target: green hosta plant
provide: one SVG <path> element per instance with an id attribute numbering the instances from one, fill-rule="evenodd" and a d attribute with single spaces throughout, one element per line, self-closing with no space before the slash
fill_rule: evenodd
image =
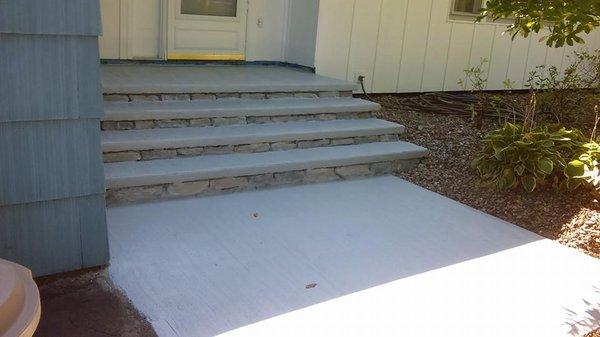
<path id="1" fill-rule="evenodd" d="M 484 147 L 472 164 L 478 171 L 484 181 L 501 189 L 513 188 L 521 185 L 527 192 L 532 192 L 538 186 L 546 183 L 550 180 L 554 183 L 558 182 L 559 174 L 563 172 L 567 165 L 566 160 L 582 141 L 583 137 L 581 133 L 556 126 L 547 126 L 528 129 L 520 125 L 506 123 L 503 127 L 487 134 L 484 139 Z"/>
<path id="2" fill-rule="evenodd" d="M 577 188 L 585 183 L 589 184 L 598 189 L 600 189 L 600 145 L 595 142 L 591 142 L 582 145 L 581 147 L 582 151 L 577 155 L 575 159 L 569 162 L 565 168 L 564 173 L 567 178 L 563 183 L 563 186 L 572 190 Z"/>

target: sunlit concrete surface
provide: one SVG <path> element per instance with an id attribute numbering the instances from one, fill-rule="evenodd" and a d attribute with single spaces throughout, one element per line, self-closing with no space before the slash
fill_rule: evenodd
<path id="1" fill-rule="evenodd" d="M 250 65 L 158 65 L 106 64 L 101 66 L 103 92 L 109 94 L 125 93 L 129 94 L 172 93 L 215 93 L 238 92 L 290 92 L 313 91 L 351 91 L 355 89 L 355 85 L 347 82 L 321 76 L 305 70 L 282 66 Z"/>
<path id="2" fill-rule="evenodd" d="M 202 198 L 112 208 L 108 210 L 109 238 L 112 257 L 110 273 L 114 280 L 150 320 L 160 336 L 376 336 L 537 337 L 580 336 L 600 325 L 600 261 L 592 258 L 394 177 L 382 177 L 362 180 L 275 189 Z"/>

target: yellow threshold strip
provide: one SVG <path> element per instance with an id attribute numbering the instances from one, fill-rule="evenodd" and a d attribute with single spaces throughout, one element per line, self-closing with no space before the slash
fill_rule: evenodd
<path id="1" fill-rule="evenodd" d="M 170 53 L 167 55 L 169 60 L 187 60 L 210 61 L 245 61 L 245 54 L 196 54 L 174 53 Z"/>

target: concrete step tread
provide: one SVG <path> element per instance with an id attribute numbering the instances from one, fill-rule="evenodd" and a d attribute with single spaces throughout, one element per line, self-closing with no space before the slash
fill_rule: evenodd
<path id="1" fill-rule="evenodd" d="M 132 150 L 143 150 L 194 147 L 235 145 L 285 141 L 310 140 L 330 138 L 341 138 L 384 135 L 391 134 L 399 134 L 404 132 L 404 126 L 391 122 L 372 118 L 374 119 L 340 120 L 278 123 L 238 125 L 215 127 L 198 127 L 113 131 L 102 131 L 102 152 L 114 152 Z"/>
<path id="2" fill-rule="evenodd" d="M 144 120 L 181 119 L 208 118 L 250 116 L 270 116 L 316 114 L 352 112 L 372 112 L 381 109 L 380 104 L 356 98 L 287 98 L 265 99 L 229 99 L 207 100 L 177 101 L 143 102 L 105 102 L 105 114 L 104 121 Z"/>
<path id="3" fill-rule="evenodd" d="M 356 84 L 315 74 L 311 72 L 284 66 L 258 65 L 151 65 L 101 65 L 101 71 L 103 92 L 109 94 L 120 94 L 183 93 L 212 93 L 235 92 L 288 92 L 311 91 L 351 91 L 356 88 Z"/>
<path id="4" fill-rule="evenodd" d="M 356 145 L 302 149 L 246 154 L 230 154 L 136 162 L 109 163 L 104 165 L 106 185 L 108 189 L 169 183 L 254 175 L 269 173 L 328 167 L 353 165 L 396 160 L 407 160 L 420 158 L 428 155 L 428 149 L 409 143 L 401 142 L 372 143 Z"/>

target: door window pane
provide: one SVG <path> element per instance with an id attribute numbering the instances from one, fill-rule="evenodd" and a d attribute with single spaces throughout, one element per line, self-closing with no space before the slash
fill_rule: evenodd
<path id="1" fill-rule="evenodd" d="M 454 12 L 463 13 L 478 14 L 480 10 L 482 7 L 482 0 L 455 0 L 454 3 Z"/>
<path id="2" fill-rule="evenodd" d="M 181 14 L 200 15 L 217 16 L 232 17 L 236 17 L 237 13 L 237 0 L 181 0 Z"/>

